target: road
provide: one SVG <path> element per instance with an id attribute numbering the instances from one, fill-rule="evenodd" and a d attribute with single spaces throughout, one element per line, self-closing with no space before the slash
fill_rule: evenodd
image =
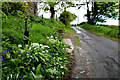
<path id="1" fill-rule="evenodd" d="M 105 37 L 94 34 L 87 31 L 81 28 L 76 26 L 72 26 L 71 28 L 76 32 L 78 37 L 79 37 L 81 45 L 79 46 L 75 46 L 74 55 L 75 63 L 73 69 L 72 68 L 71 78 L 118 78 L 118 64 L 119 66 L 118 59 L 118 42 L 116 42 Z"/>

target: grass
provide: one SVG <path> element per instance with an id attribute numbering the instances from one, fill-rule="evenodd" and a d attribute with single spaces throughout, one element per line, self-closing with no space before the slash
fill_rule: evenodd
<path id="1" fill-rule="evenodd" d="M 60 30 L 64 29 L 62 28 L 65 27 L 63 24 L 53 20 L 43 18 L 43 19 L 40 17 L 39 17 L 34 21 L 30 21 L 29 19 L 28 25 L 29 29 L 28 27 L 29 31 L 29 38 L 31 41 L 32 42 L 40 43 L 44 43 L 47 41 L 45 40 L 47 36 L 55 35 L 58 34 L 56 30 L 56 29 Z M 9 15 L 9 17 L 8 15 L 5 19 L 3 15 L 2 24 L 2 31 L 3 35 L 10 39 L 11 43 L 16 44 L 23 44 L 24 42 L 23 38 L 24 39 L 25 26 L 25 22 L 24 19 L 23 19 L 19 17 Z M 14 21 L 14 25 L 13 23 Z"/>
<path id="2" fill-rule="evenodd" d="M 119 34 L 118 26 L 105 26 L 95 25 L 91 25 L 86 23 L 82 25 L 79 25 L 79 27 L 83 28 L 93 33 L 97 33 L 96 34 L 104 36 L 116 41 L 119 41 L 119 39 L 118 39 L 120 35 Z"/>

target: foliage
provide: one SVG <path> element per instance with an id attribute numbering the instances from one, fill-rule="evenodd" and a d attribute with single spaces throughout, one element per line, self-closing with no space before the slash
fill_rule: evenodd
<path id="1" fill-rule="evenodd" d="M 2 2 L 2 10 L 4 13 L 8 15 L 8 14 L 13 14 L 13 15 L 16 15 L 17 13 L 18 9 L 19 11 L 25 12 L 25 10 L 28 10 L 27 8 L 28 8 L 28 6 L 25 6 L 28 5 L 27 3 L 24 2 Z M 25 5 L 26 4 L 26 5 Z"/>
<path id="2" fill-rule="evenodd" d="M 119 6 L 118 2 L 92 2 L 92 7 L 90 12 L 89 9 L 89 5 L 88 7 L 87 5 L 87 10 L 88 10 L 86 15 L 84 16 L 87 16 L 88 20 L 89 25 L 90 24 L 94 24 L 93 25 L 97 23 L 98 22 L 105 22 L 108 18 L 117 19 L 118 17 L 118 12 Z M 88 5 L 88 3 L 86 4 Z"/>
<path id="3" fill-rule="evenodd" d="M 77 16 L 76 15 L 71 13 L 72 12 L 66 11 L 62 12 L 62 14 L 60 16 L 60 21 L 66 25 L 67 26 L 69 26 L 71 21 L 73 21 Z"/>
<path id="4" fill-rule="evenodd" d="M 37 18 L 38 19 L 34 22 L 36 22 L 49 27 L 50 28 L 55 29 L 64 30 L 62 29 L 66 26 L 64 24 L 60 22 L 60 23 L 54 20 L 50 19 L 43 19 L 41 17 Z"/>
<path id="5" fill-rule="evenodd" d="M 24 21 L 20 18 L 12 16 L 7 16 L 6 18 L 2 18 L 2 32 L 6 37 L 7 39 L 8 37 L 11 42 L 11 43 L 15 44 L 14 43 L 18 44 L 23 43 L 24 33 Z M 14 25 L 13 23 L 14 21 Z"/>
<path id="6" fill-rule="evenodd" d="M 120 35 L 119 34 L 119 30 L 118 29 L 109 27 L 96 25 L 91 25 L 86 23 L 86 24 L 81 25 L 79 26 L 83 28 L 91 31 L 97 33 L 101 35 L 101 34 L 112 38 L 118 39 L 118 38 Z"/>
<path id="7" fill-rule="evenodd" d="M 2 60 L 2 76 L 3 80 L 14 78 L 30 79 L 41 78 L 49 79 L 54 78 L 60 78 L 65 75 L 65 73 L 67 70 L 66 65 L 68 62 L 68 55 L 65 49 L 67 47 L 63 41 L 62 43 L 62 39 L 56 29 L 62 30 L 64 27 L 64 25 L 53 20 L 52 21 L 48 19 L 36 18 L 38 19 L 29 19 L 28 26 L 30 36 L 29 37 L 29 44 L 27 45 L 24 44 L 25 37 L 24 36 L 24 29 L 25 31 L 24 22 L 25 22 L 23 18 L 24 18 L 24 13 L 23 15 L 21 11 L 17 11 L 17 16 L 7 15 L 9 16 L 3 15 L 2 22 L 2 31 L 3 29 L 2 38 L 2 55 L 0 60 Z M 35 18 L 33 17 L 31 16 L 31 18 Z M 14 21 L 14 25 L 13 23 Z"/>
<path id="8" fill-rule="evenodd" d="M 65 45 L 64 43 L 59 41 L 57 37 L 54 38 L 52 35 L 51 37 L 47 37 L 48 39 L 48 40 L 47 44 L 44 44 L 32 43 L 28 45 L 20 45 L 19 43 L 18 48 L 15 44 L 16 50 L 7 50 L 3 48 L 2 58 L 3 62 L 2 60 L 3 79 L 11 78 L 18 79 L 18 78 L 23 79 L 28 79 L 43 78 L 47 79 L 56 78 L 61 78 L 61 75 L 64 75 L 67 70 L 66 65 L 67 63 L 68 65 L 67 55 L 65 54 L 67 54 L 65 50 Z M 9 45 L 9 43 L 5 44 L 8 45 Z"/>

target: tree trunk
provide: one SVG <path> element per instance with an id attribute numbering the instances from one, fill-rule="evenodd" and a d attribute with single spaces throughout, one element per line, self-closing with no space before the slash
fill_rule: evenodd
<path id="1" fill-rule="evenodd" d="M 55 6 L 50 6 L 51 18 L 52 19 L 54 19 L 55 12 L 54 7 Z"/>
<path id="2" fill-rule="evenodd" d="M 87 2 L 87 0 L 86 1 L 87 3 L 87 19 L 89 24 L 90 22 L 90 15 L 88 3 L 90 2 Z"/>
<path id="3" fill-rule="evenodd" d="M 96 17 L 98 13 L 97 12 L 97 5 L 95 1 L 94 3 L 94 13 L 93 17 L 94 23 L 93 23 L 95 26 L 96 22 L 96 18 L 98 17 Z"/>
<path id="4" fill-rule="evenodd" d="M 30 9 L 29 13 L 32 14 L 36 19 L 37 17 L 37 2 L 29 2 L 27 3 L 30 4 L 31 11 Z"/>

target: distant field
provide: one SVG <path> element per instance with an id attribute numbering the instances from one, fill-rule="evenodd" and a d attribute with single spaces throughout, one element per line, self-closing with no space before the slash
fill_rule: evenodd
<path id="1" fill-rule="evenodd" d="M 117 40 L 118 42 L 118 37 L 120 36 L 119 33 L 119 26 L 115 26 L 101 25 L 103 26 L 99 25 L 92 25 L 85 23 L 86 24 L 78 25 L 78 26 L 85 29 L 90 31 L 91 32 L 96 33 L 96 34 L 108 37 L 114 40 Z"/>

